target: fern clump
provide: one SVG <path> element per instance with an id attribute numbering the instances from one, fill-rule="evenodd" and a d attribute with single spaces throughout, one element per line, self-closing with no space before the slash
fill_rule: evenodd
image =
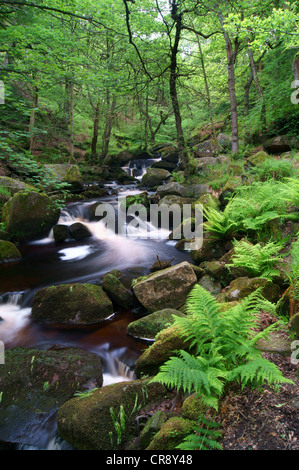
<path id="1" fill-rule="evenodd" d="M 253 293 L 241 302 L 225 312 L 221 312 L 220 305 L 212 294 L 199 285 L 195 285 L 187 301 L 187 317 L 176 317 L 175 322 L 182 336 L 190 345 L 188 350 L 180 350 L 160 367 L 160 372 L 151 380 L 185 392 L 196 393 L 205 405 L 218 411 L 219 400 L 230 382 L 239 383 L 242 388 L 246 386 L 257 386 L 266 384 L 293 383 L 284 377 L 276 366 L 263 357 L 256 345 L 257 341 L 278 326 L 279 322 L 275 323 L 262 332 L 258 333 L 254 331 L 258 321 L 257 314 L 263 309 L 275 313 L 275 306 L 263 298 L 259 290 Z"/>
<path id="2" fill-rule="evenodd" d="M 253 183 L 249 186 L 241 186 L 237 188 L 235 196 L 230 199 L 223 212 L 215 210 L 214 208 L 204 208 L 204 214 L 207 220 L 205 227 L 206 231 L 210 232 L 212 237 L 219 238 L 232 238 L 235 233 L 240 232 L 246 234 L 252 231 L 257 232 L 261 232 L 267 225 L 271 221 L 275 219 L 281 219 L 286 217 L 296 219 L 298 216 L 297 212 L 292 214 L 288 213 L 289 208 L 299 203 L 299 184 L 297 180 L 289 178 L 283 182 L 272 180 L 264 182 L 257 182 Z"/>
<path id="3" fill-rule="evenodd" d="M 247 271 L 250 276 L 255 277 L 262 277 L 271 280 L 279 275 L 281 272 L 273 267 L 283 259 L 279 254 L 283 247 L 281 244 L 273 242 L 269 242 L 262 245 L 260 243 L 253 245 L 245 240 L 235 241 L 234 239 L 233 244 L 235 253 L 232 258 L 232 263 L 228 264 L 229 267 L 241 267 Z"/>

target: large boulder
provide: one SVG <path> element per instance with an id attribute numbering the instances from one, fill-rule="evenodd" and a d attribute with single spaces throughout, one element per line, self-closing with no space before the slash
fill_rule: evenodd
<path id="1" fill-rule="evenodd" d="M 11 261 L 18 260 L 22 258 L 21 254 L 17 248 L 12 242 L 8 241 L 0 240 L 0 263 Z"/>
<path id="2" fill-rule="evenodd" d="M 158 333 L 163 330 L 167 328 L 174 323 L 174 316 L 185 316 L 185 314 L 175 309 L 166 308 L 160 311 L 155 312 L 134 321 L 129 324 L 127 328 L 127 333 L 134 337 L 149 340 L 154 340 Z"/>
<path id="3" fill-rule="evenodd" d="M 213 142 L 212 138 L 201 143 L 194 148 L 196 156 L 200 158 L 211 157 L 215 157 L 217 154 L 218 150 L 217 145 Z"/>
<path id="4" fill-rule="evenodd" d="M 53 226 L 57 224 L 60 215 L 60 211 L 50 198 L 45 194 L 40 194 L 36 192 L 18 192 L 3 206 L 2 217 L 2 221 L 5 223 L 6 229 L 12 236 L 14 240 L 24 241 L 25 240 L 32 240 L 47 235 Z"/>
<path id="5" fill-rule="evenodd" d="M 261 292 L 264 297 L 271 302 L 277 302 L 279 299 L 281 287 L 268 279 L 256 277 L 254 278 L 250 278 L 245 276 L 233 280 L 230 284 L 228 289 L 225 294 L 226 301 L 230 301 L 241 300 L 243 299 L 258 289 L 261 289 Z"/>
<path id="6" fill-rule="evenodd" d="M 5 364 L 1 365 L 0 384 L 1 395 L 0 418 L 0 441 L 25 444 L 35 446 L 43 446 L 48 443 L 42 441 L 50 437 L 45 433 L 37 432 L 37 429 L 41 429 L 49 424 L 51 418 L 61 405 L 72 397 L 76 391 L 83 391 L 95 387 L 101 387 L 103 382 L 102 371 L 102 363 L 99 355 L 75 348 L 61 348 L 57 347 L 46 350 L 41 350 L 24 348 L 6 349 L 5 354 Z"/>
<path id="7" fill-rule="evenodd" d="M 86 225 L 80 222 L 75 222 L 69 226 L 69 232 L 70 236 L 76 240 L 82 240 L 86 238 L 88 238 L 92 236 L 92 234 L 89 229 Z"/>
<path id="8" fill-rule="evenodd" d="M 130 382 L 122 382 L 106 386 L 94 391 L 85 398 L 74 398 L 66 402 L 59 410 L 57 416 L 58 433 L 60 437 L 66 441 L 78 450 L 114 450 L 123 449 L 128 441 L 135 437 L 137 432 L 136 427 L 135 420 L 138 414 L 140 405 L 141 407 L 159 404 L 167 394 L 165 387 L 157 383 L 151 383 L 147 380 L 135 380 Z"/>
<path id="9" fill-rule="evenodd" d="M 145 174 L 142 178 L 142 183 L 144 186 L 151 187 L 155 187 L 161 185 L 161 183 L 169 178 L 171 174 L 169 171 L 163 169 L 155 168 L 148 168 Z"/>
<path id="10" fill-rule="evenodd" d="M 36 189 L 31 185 L 27 184 L 20 180 L 4 176 L 0 176 L 0 187 L 7 189 L 12 195 L 20 191 L 33 191 Z"/>
<path id="11" fill-rule="evenodd" d="M 289 151 L 293 148 L 299 149 L 299 141 L 297 137 L 290 137 L 286 135 L 280 135 L 282 136 L 278 136 L 271 138 L 267 139 L 264 144 L 264 150 L 272 154 L 278 154 Z"/>
<path id="12" fill-rule="evenodd" d="M 73 164 L 45 164 L 44 167 L 46 173 L 55 178 L 59 181 L 69 184 L 71 190 L 77 191 L 81 191 L 84 185 L 82 176 L 80 170 L 78 166 Z"/>
<path id="13" fill-rule="evenodd" d="M 72 326 L 96 324 L 107 318 L 113 314 L 113 304 L 107 295 L 100 286 L 89 284 L 65 284 L 63 285 L 53 286 L 40 289 L 34 294 L 32 309 L 32 319 L 38 323 L 49 324 L 62 324 Z"/>
<path id="14" fill-rule="evenodd" d="M 162 199 L 165 196 L 174 195 L 182 197 L 186 197 L 186 187 L 178 183 L 173 181 L 166 184 L 162 185 L 157 188 L 157 192 Z"/>
<path id="15" fill-rule="evenodd" d="M 188 262 L 183 262 L 168 268 L 151 274 L 134 285 L 133 288 L 135 294 L 140 303 L 151 313 L 166 308 L 172 308 L 177 309 L 185 303 L 187 296 L 193 286 L 198 281 L 194 271 Z"/>

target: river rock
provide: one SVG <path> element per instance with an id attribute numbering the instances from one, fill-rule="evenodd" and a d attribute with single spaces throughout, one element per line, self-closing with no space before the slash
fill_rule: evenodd
<path id="1" fill-rule="evenodd" d="M 156 191 L 160 196 L 162 199 L 164 196 L 173 195 L 183 197 L 187 196 L 186 195 L 186 187 L 182 185 L 177 182 L 172 182 L 165 184 L 158 187 Z"/>
<path id="2" fill-rule="evenodd" d="M 126 308 L 132 308 L 134 304 L 134 300 L 133 293 L 125 287 L 122 283 L 116 276 L 111 273 L 107 273 L 103 279 L 103 288 L 104 290 L 115 305 Z"/>
<path id="3" fill-rule="evenodd" d="M 53 233 L 54 239 L 56 243 L 61 243 L 65 241 L 69 236 L 69 227 L 65 225 L 61 224 L 58 224 L 53 227 Z"/>
<path id="4" fill-rule="evenodd" d="M 75 222 L 75 223 L 69 226 L 69 233 L 72 238 L 79 241 L 92 236 L 92 234 L 86 225 L 80 222 Z"/>
<path id="5" fill-rule="evenodd" d="M 216 296 L 221 292 L 222 286 L 220 282 L 216 279 L 215 279 L 211 276 L 208 275 L 204 275 L 199 281 L 198 283 L 205 289 L 209 291 L 212 295 Z"/>
<path id="6" fill-rule="evenodd" d="M 159 332 L 173 324 L 174 320 L 173 316 L 179 316 L 183 317 L 185 314 L 175 309 L 166 308 L 162 310 L 155 312 L 130 323 L 127 328 L 127 333 L 134 337 L 149 340 L 154 340 Z"/>
<path id="7" fill-rule="evenodd" d="M 17 192 L 3 207 L 2 216 L 2 220 L 5 224 L 7 231 L 11 234 L 13 239 L 21 241 L 32 240 L 47 235 L 53 226 L 57 224 L 60 215 L 60 211 L 50 198 L 45 194 L 40 194 L 36 192 Z"/>
<path id="8" fill-rule="evenodd" d="M 21 254 L 17 248 L 13 243 L 8 241 L 0 240 L 0 263 L 11 261 L 18 260 L 22 258 Z"/>
<path id="9" fill-rule="evenodd" d="M 62 324 L 72 326 L 96 324 L 107 318 L 113 314 L 113 304 L 107 295 L 100 286 L 89 284 L 66 284 L 62 285 L 48 287 L 38 290 L 34 296 L 32 308 L 32 319 L 36 322 L 46 324 Z"/>
<path id="10" fill-rule="evenodd" d="M 140 404 L 143 408 L 160 403 L 168 394 L 164 386 L 157 383 L 151 383 L 146 379 L 118 383 L 106 386 L 94 391 L 84 399 L 74 398 L 66 402 L 59 410 L 57 416 L 58 433 L 60 437 L 66 441 L 78 450 L 114 450 L 123 449 L 128 441 L 136 435 L 135 419 L 138 414 Z M 118 423 L 120 420 L 120 407 L 123 406 L 123 415 L 125 422 L 118 443 L 116 430 L 112 417 L 112 409 Z"/>
<path id="11" fill-rule="evenodd" d="M 261 288 L 261 292 L 264 297 L 271 302 L 275 303 L 279 300 L 280 292 L 280 288 L 278 285 L 267 279 L 255 277 L 255 278 L 241 277 L 236 279 L 231 282 L 228 289 L 225 294 L 226 301 L 231 301 L 243 299 L 256 290 Z"/>
<path id="12" fill-rule="evenodd" d="M 68 183 L 71 190 L 76 191 L 82 191 L 84 186 L 83 179 L 78 166 L 73 164 L 44 164 L 45 173 L 55 177 L 58 181 Z"/>
<path id="13" fill-rule="evenodd" d="M 141 449 L 144 449 L 149 445 L 151 441 L 154 437 L 156 433 L 160 430 L 163 425 L 167 420 L 167 415 L 162 410 L 158 410 L 147 422 L 145 426 L 142 430 L 139 440 Z"/>
<path id="14" fill-rule="evenodd" d="M 186 196 L 190 198 L 194 198 L 197 199 L 202 195 L 211 193 L 211 191 L 206 184 L 191 184 L 187 186 L 186 191 Z"/>
<path id="15" fill-rule="evenodd" d="M 155 187 L 161 185 L 161 183 L 169 178 L 171 174 L 169 171 L 163 169 L 153 168 L 148 168 L 145 174 L 142 178 L 142 183 L 144 186 L 151 187 Z"/>
<path id="16" fill-rule="evenodd" d="M 183 262 L 181 263 L 166 269 L 151 274 L 144 279 L 136 283 L 133 287 L 134 293 L 141 304 L 151 313 L 166 308 L 172 308 L 176 309 L 180 307 L 185 303 L 187 295 L 192 287 L 196 282 L 197 278 L 192 268 L 188 262 Z"/>
<path id="17" fill-rule="evenodd" d="M 41 445 L 41 437 L 37 429 L 48 425 L 48 421 L 62 404 L 71 398 L 76 391 L 82 391 L 101 386 L 103 381 L 101 360 L 98 355 L 76 348 L 52 348 L 48 350 L 41 350 L 22 348 L 5 350 L 5 364 L 1 365 L 0 384 L 1 395 L 0 418 L 0 441 L 19 443 L 30 445 Z"/>
<path id="18" fill-rule="evenodd" d="M 155 339 L 155 342 L 148 347 L 139 357 L 136 362 L 134 371 L 137 378 L 146 375 L 152 376 L 157 374 L 161 365 L 165 363 L 170 357 L 174 355 L 175 351 L 189 348 L 188 342 L 182 337 L 180 329 L 176 326 L 172 326 L 160 331 Z"/>
<path id="19" fill-rule="evenodd" d="M 218 151 L 217 146 L 212 140 L 212 138 L 201 143 L 194 148 L 196 156 L 200 158 L 210 157 L 214 158 L 217 154 Z"/>

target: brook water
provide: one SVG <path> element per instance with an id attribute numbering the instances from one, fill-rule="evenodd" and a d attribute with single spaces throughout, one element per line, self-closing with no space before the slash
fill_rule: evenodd
<path id="1" fill-rule="evenodd" d="M 103 360 L 104 385 L 123 380 L 130 380 L 134 378 L 134 363 L 147 344 L 129 336 L 126 331 L 128 324 L 138 318 L 138 311 L 116 311 L 113 316 L 104 322 L 96 329 L 67 329 L 53 328 L 37 325 L 31 321 L 31 309 L 34 292 L 43 287 L 56 284 L 75 282 L 100 282 L 104 274 L 113 269 L 120 269 L 128 280 L 150 273 L 150 268 L 157 259 L 157 254 L 161 260 L 173 260 L 173 265 L 190 258 L 188 253 L 175 249 L 174 242 L 168 240 L 169 231 L 165 231 L 154 237 L 155 227 L 148 226 L 152 236 L 146 239 L 129 239 L 106 230 L 102 222 L 89 221 L 89 207 L 96 202 L 106 202 L 117 206 L 118 199 L 116 195 L 96 200 L 70 204 L 61 211 L 60 223 L 69 224 L 79 221 L 87 225 L 93 236 L 80 242 L 69 239 L 62 244 L 55 244 L 52 230 L 46 238 L 21 245 L 22 260 L 17 262 L 2 264 L 0 270 L 0 339 L 5 345 L 5 349 L 20 347 L 46 349 L 52 345 L 59 345 L 82 348 L 99 355 Z M 55 419 L 42 429 L 37 429 L 34 438 L 34 448 L 56 449 L 55 437 Z M 113 193 L 123 197 L 141 192 L 134 186 L 119 187 L 115 184 L 106 185 Z M 25 436 L 26 445 L 28 441 Z"/>

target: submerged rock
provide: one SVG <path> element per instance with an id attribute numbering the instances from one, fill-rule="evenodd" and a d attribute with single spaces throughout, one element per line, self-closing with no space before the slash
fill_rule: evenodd
<path id="1" fill-rule="evenodd" d="M 94 391 L 84 398 L 74 398 L 66 402 L 59 410 L 57 415 L 58 435 L 78 450 L 115 450 L 123 448 L 127 442 L 136 435 L 135 419 L 138 414 L 139 406 L 143 407 L 160 403 L 167 394 L 166 389 L 161 385 L 157 383 L 151 383 L 147 380 L 136 380 L 129 382 L 123 382 L 106 386 Z M 116 431 L 115 421 L 123 424 L 118 435 Z"/>
<path id="2" fill-rule="evenodd" d="M 151 313 L 166 308 L 172 308 L 176 309 L 180 307 L 185 303 L 187 295 L 192 287 L 196 282 L 197 278 L 191 266 L 188 262 L 184 262 L 156 272 L 137 282 L 133 287 L 134 293 L 141 304 Z"/>
<path id="3" fill-rule="evenodd" d="M 36 192 L 17 192 L 3 207 L 2 216 L 2 220 L 5 224 L 7 230 L 12 236 L 14 240 L 30 240 L 47 235 L 53 226 L 57 224 L 60 215 L 60 211 L 50 198 L 45 194 L 40 194 Z"/>
<path id="4" fill-rule="evenodd" d="M 48 287 L 38 290 L 33 298 L 32 313 L 33 320 L 39 323 L 50 324 L 62 324 L 72 326 L 96 324 L 107 318 L 113 314 L 113 305 L 110 299 L 100 286 L 89 284 L 67 284 Z"/>
<path id="5" fill-rule="evenodd" d="M 0 384 L 1 396 L 0 419 L 0 441 L 33 445 L 39 445 L 42 437 L 36 428 L 46 427 L 48 421 L 62 404 L 71 398 L 76 391 L 83 391 L 93 387 L 102 387 L 102 363 L 98 355 L 76 348 L 58 348 L 54 349 L 41 350 L 22 348 L 9 349 L 5 351 L 5 364 L 1 365 Z"/>

